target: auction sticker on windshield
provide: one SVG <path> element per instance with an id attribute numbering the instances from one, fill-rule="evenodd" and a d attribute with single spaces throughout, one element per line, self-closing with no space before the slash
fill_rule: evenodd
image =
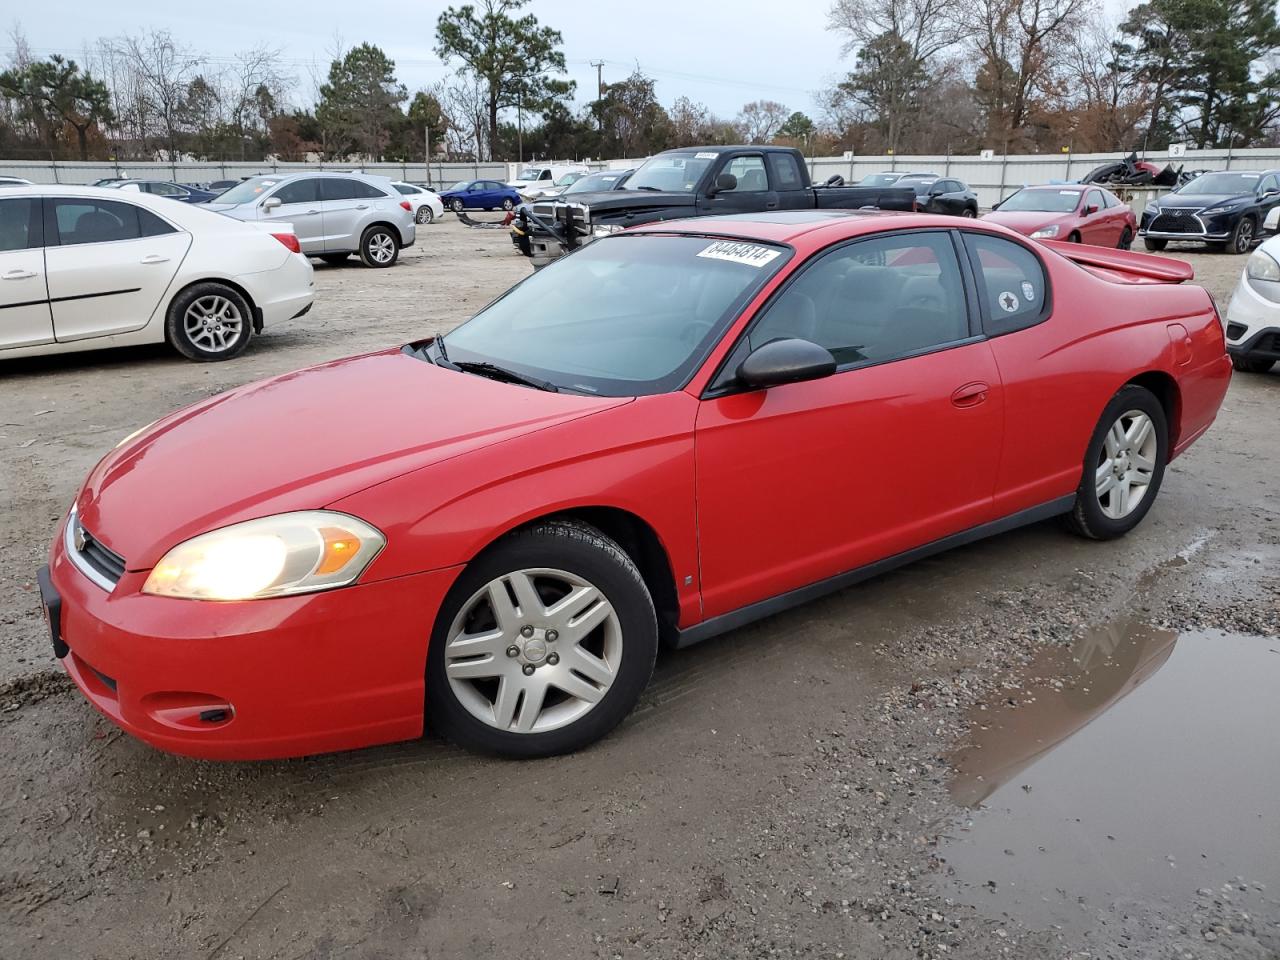
<path id="1" fill-rule="evenodd" d="M 718 157 L 718 153 L 714 152 L 699 152 L 695 154 L 695 159 L 713 160 Z"/>
<path id="2" fill-rule="evenodd" d="M 780 255 L 781 251 L 757 244 L 727 241 L 716 241 L 698 253 L 698 257 L 721 260 L 748 265 L 757 268 L 765 266 Z"/>

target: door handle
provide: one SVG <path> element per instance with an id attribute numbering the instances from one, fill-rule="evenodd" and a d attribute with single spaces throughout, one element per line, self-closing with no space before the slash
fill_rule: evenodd
<path id="1" fill-rule="evenodd" d="M 775 201 L 771 202 L 766 202 L 766 209 L 776 209 L 779 204 Z"/>
<path id="2" fill-rule="evenodd" d="M 984 402 L 987 398 L 990 387 L 986 382 L 972 382 L 958 388 L 951 394 L 951 401 L 955 406 L 963 408 L 976 406 Z"/>
<path id="3" fill-rule="evenodd" d="M 1 277 L 6 280 L 16 280 L 33 278 L 37 276 L 35 272 L 18 269 L 8 271 Z"/>
<path id="4" fill-rule="evenodd" d="M 306 211 L 305 215 L 316 215 L 321 212 L 318 210 L 313 209 Z"/>
<path id="5" fill-rule="evenodd" d="M 356 208 L 358 210 L 364 210 L 369 209 L 369 205 L 365 205 L 363 204 L 361 205 L 357 205 Z"/>
<path id="6" fill-rule="evenodd" d="M 158 264 L 168 262 L 170 258 L 156 254 L 152 254 L 143 258 L 140 262 L 143 264 Z"/>

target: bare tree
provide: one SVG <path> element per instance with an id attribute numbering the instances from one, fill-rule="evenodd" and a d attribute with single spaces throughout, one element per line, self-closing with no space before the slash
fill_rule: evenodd
<path id="1" fill-rule="evenodd" d="M 1151 85 L 1136 76 L 1123 60 L 1123 50 L 1115 40 L 1116 32 L 1113 26 L 1099 20 L 1087 24 L 1073 34 L 1064 51 L 1064 72 L 1068 81 L 1054 113 L 1071 118 L 1071 140 L 1076 150 L 1089 151 L 1124 149 L 1129 145 L 1145 114 L 1152 92 Z"/>
<path id="2" fill-rule="evenodd" d="M 443 83 L 439 94 L 443 111 L 447 120 L 446 151 L 450 157 L 477 159 L 488 154 L 487 136 L 488 126 L 488 112 L 486 88 L 481 80 L 472 74 L 457 73 Z"/>
<path id="3" fill-rule="evenodd" d="M 239 139 L 242 160 L 250 134 L 267 132 L 269 118 L 276 113 L 276 106 L 284 99 L 295 83 L 294 75 L 285 73 L 281 65 L 281 49 L 262 45 L 234 54 L 231 65 L 220 75 L 221 99 L 226 105 L 229 123 Z"/>
<path id="4" fill-rule="evenodd" d="M 748 143 L 768 143 L 786 121 L 791 111 L 784 105 L 775 101 L 759 100 L 745 104 L 736 121 Z"/>
<path id="5" fill-rule="evenodd" d="M 178 43 L 167 30 L 153 30 L 140 36 L 125 36 L 113 42 L 129 68 L 135 72 L 138 85 L 156 125 L 156 131 L 164 144 L 170 161 L 180 156 L 183 110 L 189 83 L 196 77 L 202 65 L 202 59 Z"/>
<path id="6" fill-rule="evenodd" d="M 892 34 L 907 42 L 915 59 L 925 62 L 957 43 L 955 10 L 957 5 L 951 0 L 835 0 L 828 14 L 828 27 L 844 36 L 843 54 L 853 54 L 884 34 Z"/>

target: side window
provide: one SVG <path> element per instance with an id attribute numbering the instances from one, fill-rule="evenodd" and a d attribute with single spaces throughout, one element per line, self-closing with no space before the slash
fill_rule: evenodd
<path id="1" fill-rule="evenodd" d="M 964 238 L 978 282 L 979 294 L 983 309 L 985 333 L 993 336 L 1020 330 L 1036 324 L 1046 318 L 1049 294 L 1045 271 L 1038 257 L 1021 244 L 998 237 L 966 233 Z"/>
<path id="2" fill-rule="evenodd" d="M 358 199 L 385 199 L 386 195 L 381 190 L 369 183 L 362 181 L 347 181 L 352 184 L 354 192 L 354 197 Z"/>
<path id="3" fill-rule="evenodd" d="M 358 196 L 357 191 L 358 181 L 342 178 L 324 178 L 319 181 L 320 187 L 320 199 L 324 201 L 336 201 L 354 199 Z"/>
<path id="4" fill-rule="evenodd" d="M 541 180 L 552 180 L 552 172 L 549 168 L 543 170 L 538 178 L 541 182 Z"/>
<path id="5" fill-rule="evenodd" d="M 149 210 L 137 208 L 136 212 L 139 220 L 139 236 L 144 237 L 157 236 L 177 232 L 177 230 L 167 222 Z"/>
<path id="6" fill-rule="evenodd" d="M 1280 188 L 1276 175 L 1269 175 L 1264 177 L 1258 189 L 1259 194 L 1273 192 Z"/>
<path id="7" fill-rule="evenodd" d="M 796 158 L 788 153 L 770 153 L 767 158 L 769 171 L 774 189 L 779 190 L 798 190 L 803 188 L 803 182 Z"/>
<path id="8" fill-rule="evenodd" d="M 141 237 L 137 207 L 124 202 L 79 198 L 57 198 L 52 201 L 54 209 L 54 217 L 61 245 L 72 245 L 132 240 Z"/>
<path id="9" fill-rule="evenodd" d="M 734 192 L 762 192 L 768 190 L 768 181 L 765 169 L 763 157 L 758 156 L 744 156 L 735 158 L 728 163 L 722 172 L 734 175 L 738 179 Z"/>
<path id="10" fill-rule="evenodd" d="M 1102 210 L 1105 205 L 1100 191 L 1096 190 L 1089 190 L 1086 196 L 1084 204 L 1085 207 L 1093 206 L 1097 212 Z"/>
<path id="11" fill-rule="evenodd" d="M 314 178 L 307 178 L 288 183 L 279 188 L 274 195 L 280 199 L 282 204 L 305 203 L 313 203 L 319 200 L 318 186 L 320 181 Z"/>
<path id="12" fill-rule="evenodd" d="M 165 183 L 154 183 L 149 185 L 149 189 L 151 193 L 163 196 L 172 197 L 181 197 L 186 195 L 186 191 L 176 185 Z"/>
<path id="13" fill-rule="evenodd" d="M 1117 198 L 1107 191 L 1100 191 L 1104 208 L 1111 208 L 1117 206 L 1119 202 Z"/>
<path id="14" fill-rule="evenodd" d="M 18 198 L 0 199 L 0 252 L 13 251 L 39 247 L 43 245 L 41 203 L 38 198 Z"/>
<path id="15" fill-rule="evenodd" d="M 773 302 L 749 332 L 751 350 L 776 339 L 798 338 L 810 340 L 828 348 L 840 365 L 890 360 L 963 339 L 970 335 L 964 288 L 952 240 L 947 232 L 932 232 L 887 236 L 851 243 L 828 253 L 812 264 Z"/>
<path id="16" fill-rule="evenodd" d="M 419 192 L 416 188 L 406 184 L 396 184 L 395 187 L 397 191 L 403 195 L 410 195 Z"/>

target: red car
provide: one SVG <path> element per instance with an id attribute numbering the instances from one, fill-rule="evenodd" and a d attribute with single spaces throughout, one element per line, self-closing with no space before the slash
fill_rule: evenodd
<path id="1" fill-rule="evenodd" d="M 1034 239 L 1058 240 L 1128 250 L 1137 234 L 1137 220 L 1131 208 L 1109 191 L 1099 186 L 1067 184 L 1059 185 L 1026 187 L 1007 197 L 981 218 L 1002 225 Z"/>
<path id="2" fill-rule="evenodd" d="M 947 547 L 1057 515 L 1099 540 L 1128 533 L 1153 505 L 1168 463 L 1211 426 L 1231 373 L 1215 306 L 1184 264 L 1153 256 L 1029 241 L 998 226 L 938 216 L 804 212 L 663 222 L 598 240 L 526 279 L 447 336 L 301 370 L 214 396 L 141 429 L 96 465 L 59 528 L 40 582 L 57 654 L 88 700 L 122 728 L 163 750 L 216 759 L 307 755 L 420 736 L 426 722 L 463 745 L 511 756 L 537 756 L 576 749 L 604 735 L 630 711 L 649 678 L 660 642 L 680 648 Z"/>

